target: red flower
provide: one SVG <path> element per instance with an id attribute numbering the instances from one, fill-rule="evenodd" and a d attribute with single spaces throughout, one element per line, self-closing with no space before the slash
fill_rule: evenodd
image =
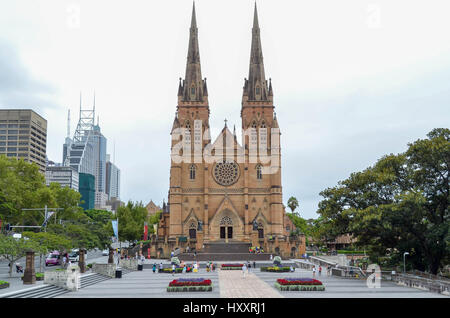
<path id="1" fill-rule="evenodd" d="M 291 280 L 281 279 L 277 279 L 277 282 L 281 285 L 322 285 L 322 282 L 319 281 L 314 279 L 305 281 L 301 280 Z"/>

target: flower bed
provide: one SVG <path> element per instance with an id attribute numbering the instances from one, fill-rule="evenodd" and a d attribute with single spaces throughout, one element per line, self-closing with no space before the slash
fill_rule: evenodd
<path id="1" fill-rule="evenodd" d="M 203 291 L 212 291 L 212 284 L 211 280 L 202 278 L 195 278 L 193 279 L 180 279 L 174 280 L 170 282 L 168 287 L 167 288 L 167 292 L 180 292 Z"/>
<path id="2" fill-rule="evenodd" d="M 290 267 L 279 267 L 276 266 L 272 267 L 261 267 L 260 271 L 261 270 L 263 272 L 290 272 Z M 294 270 L 295 272 L 295 267 Z"/>
<path id="3" fill-rule="evenodd" d="M 4 281 L 0 280 L 0 289 L 7 288 L 10 286 L 9 282 Z"/>
<path id="4" fill-rule="evenodd" d="M 241 270 L 243 266 L 243 264 L 222 264 L 221 267 L 222 270 Z"/>
<path id="5" fill-rule="evenodd" d="M 172 268 L 163 268 L 161 272 L 161 270 L 158 270 L 159 273 L 172 273 Z M 182 273 L 183 268 L 179 267 L 175 268 L 175 273 Z M 186 270 L 187 273 L 192 272 L 192 267 L 187 267 Z"/>
<path id="6" fill-rule="evenodd" d="M 319 280 L 308 278 L 286 278 L 282 279 L 278 279 L 274 286 L 281 291 L 324 291 L 325 289 L 324 285 Z"/>

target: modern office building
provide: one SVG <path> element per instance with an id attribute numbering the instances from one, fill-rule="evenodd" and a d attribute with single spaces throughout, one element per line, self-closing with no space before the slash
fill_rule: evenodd
<path id="1" fill-rule="evenodd" d="M 110 155 L 107 155 L 106 170 L 106 192 L 108 196 L 108 200 L 115 198 L 119 199 L 120 197 L 120 170 L 115 164 L 110 161 Z"/>
<path id="2" fill-rule="evenodd" d="M 90 174 L 83 173 L 79 173 L 79 191 L 81 195 L 81 200 L 82 202 L 81 207 L 86 210 L 90 209 L 94 209 L 95 205 L 95 179 L 94 175 Z"/>
<path id="3" fill-rule="evenodd" d="M 95 179 L 96 201 L 95 203 L 96 207 L 100 208 L 106 205 L 108 198 L 106 187 L 106 154 L 107 140 L 100 131 L 100 127 L 97 122 L 97 125 L 93 126 L 93 130 L 91 133 L 91 142 L 93 146 L 94 172 Z"/>
<path id="4" fill-rule="evenodd" d="M 28 109 L 8 109 L 4 110 L 0 110 L 0 155 L 5 155 L 8 157 L 13 157 L 23 159 L 28 162 L 34 163 L 39 166 L 39 171 L 45 174 L 46 166 L 46 152 L 47 130 L 47 120 L 32 110 Z"/>
<path id="5" fill-rule="evenodd" d="M 60 165 L 49 165 L 46 167 L 45 176 L 47 187 L 53 182 L 59 183 L 63 187 L 68 187 L 77 191 L 79 191 L 79 173 L 73 168 L 69 166 L 64 166 Z"/>

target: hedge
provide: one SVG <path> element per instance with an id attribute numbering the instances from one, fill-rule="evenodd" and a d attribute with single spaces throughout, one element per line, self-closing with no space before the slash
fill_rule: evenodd
<path id="1" fill-rule="evenodd" d="M 326 288 L 322 285 L 282 285 L 278 283 L 275 283 L 274 287 L 281 291 L 324 291 L 325 289 Z"/>

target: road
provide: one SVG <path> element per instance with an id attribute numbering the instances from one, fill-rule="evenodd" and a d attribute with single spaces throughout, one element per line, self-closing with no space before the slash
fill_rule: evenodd
<path id="1" fill-rule="evenodd" d="M 98 263 L 107 263 L 108 256 L 102 256 L 102 250 L 90 250 L 87 254 L 86 262 L 89 263 L 97 262 Z M 2 260 L 0 263 L 0 279 L 4 279 L 4 278 L 8 277 L 9 270 L 8 261 Z M 45 264 L 45 259 L 43 256 L 42 261 L 42 267 L 43 271 L 49 270 L 53 270 L 62 267 L 58 265 L 54 265 L 46 267 Z M 35 256 L 35 271 L 39 273 L 41 268 L 39 256 Z M 16 261 L 25 268 L 26 261 L 25 257 Z M 13 270 L 12 277 L 20 277 L 24 274 L 20 273 L 16 273 L 15 268 Z"/>

